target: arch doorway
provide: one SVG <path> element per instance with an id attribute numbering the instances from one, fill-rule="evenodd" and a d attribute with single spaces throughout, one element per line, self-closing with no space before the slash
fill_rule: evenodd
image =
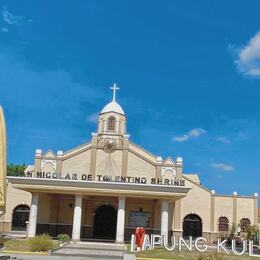
<path id="1" fill-rule="evenodd" d="M 103 205 L 99 207 L 98 207 L 95 212 L 93 230 L 93 236 L 94 238 L 105 239 L 109 239 L 114 240 L 116 236 L 117 215 L 117 212 L 114 207 L 113 207 L 109 205 Z"/>
<path id="2" fill-rule="evenodd" d="M 197 237 L 202 236 L 202 221 L 200 217 L 198 215 L 194 214 L 189 214 L 184 218 L 183 227 L 183 236 L 188 236 Z"/>
<path id="3" fill-rule="evenodd" d="M 27 230 L 26 229 L 26 222 L 30 220 L 29 219 L 30 207 L 26 205 L 19 205 L 14 209 L 12 217 L 12 230 L 23 231 Z"/>

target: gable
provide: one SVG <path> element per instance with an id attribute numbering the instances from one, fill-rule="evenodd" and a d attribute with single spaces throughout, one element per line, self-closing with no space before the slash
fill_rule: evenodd
<path id="1" fill-rule="evenodd" d="M 127 174 L 128 176 L 139 177 L 145 177 L 148 179 L 155 177 L 155 169 L 156 169 L 155 165 L 141 157 L 131 152 L 129 152 L 128 155 L 128 163 Z"/>
<path id="2" fill-rule="evenodd" d="M 90 149 L 91 149 L 91 143 L 89 142 L 84 144 L 83 144 L 72 149 L 68 151 L 63 154 L 63 158 L 66 159 L 70 157 L 81 153 Z"/>
<path id="3" fill-rule="evenodd" d="M 169 165 L 174 166 L 174 162 L 172 158 L 171 157 L 167 157 L 165 161 L 164 160 L 163 165 L 168 165 L 171 166 Z"/>
<path id="4" fill-rule="evenodd" d="M 89 173 L 90 167 L 90 160 L 91 150 L 83 150 L 83 151 L 72 154 L 71 155 L 64 158 L 63 161 L 62 168 L 62 172 L 63 174 L 70 173 L 84 174 Z"/>
<path id="5" fill-rule="evenodd" d="M 183 174 L 183 176 L 192 181 L 198 184 L 199 185 L 201 185 L 201 183 L 198 175 L 196 174 Z"/>
<path id="6" fill-rule="evenodd" d="M 115 176 L 119 176 L 121 175 L 122 161 L 122 152 L 121 150 L 117 150 L 110 154 L 103 151 L 103 149 L 99 149 L 97 150 L 96 167 L 96 175 L 102 175 Z"/>
<path id="7" fill-rule="evenodd" d="M 52 159 L 56 158 L 56 157 L 55 153 L 51 150 L 48 150 L 44 155 L 43 157 L 46 158 L 54 158 Z"/>
<path id="8" fill-rule="evenodd" d="M 156 156 L 139 146 L 131 142 L 129 142 L 129 152 L 130 152 L 143 159 L 144 160 L 145 160 L 151 163 L 151 164 L 155 164 L 157 160 L 157 156 Z"/>

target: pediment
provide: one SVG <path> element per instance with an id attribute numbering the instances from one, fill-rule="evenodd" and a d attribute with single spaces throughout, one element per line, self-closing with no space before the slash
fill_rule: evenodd
<path id="1" fill-rule="evenodd" d="M 173 159 L 171 157 L 167 157 L 164 161 L 163 164 L 165 165 L 169 165 L 174 166 L 175 165 Z"/>
<path id="2" fill-rule="evenodd" d="M 56 158 L 56 156 L 55 154 L 52 150 L 48 150 L 44 155 L 43 157 L 46 158 Z"/>

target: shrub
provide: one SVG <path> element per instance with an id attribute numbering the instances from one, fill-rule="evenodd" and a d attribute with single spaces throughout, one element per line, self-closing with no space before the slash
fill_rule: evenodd
<path id="1" fill-rule="evenodd" d="M 25 239 L 18 240 L 13 239 L 6 241 L 4 244 L 6 250 L 15 251 L 29 251 L 30 249 L 29 250 L 28 240 L 23 240 Z"/>
<path id="2" fill-rule="evenodd" d="M 66 242 L 70 241 L 70 236 L 67 234 L 59 234 L 57 237 L 60 242 Z"/>
<path id="3" fill-rule="evenodd" d="M 257 242 L 257 238 L 259 231 L 258 227 L 254 225 L 250 225 L 248 226 L 247 227 L 247 236 L 248 240 L 252 240 L 255 244 Z"/>
<path id="4" fill-rule="evenodd" d="M 223 260 L 225 259 L 223 254 L 221 253 L 212 253 L 214 254 L 204 255 L 199 255 L 197 259 L 198 260 Z"/>
<path id="5" fill-rule="evenodd" d="M 30 239 L 29 240 L 28 242 L 30 250 L 34 252 L 37 251 L 47 251 L 53 249 L 55 245 L 54 246 L 54 242 L 51 239 L 49 235 L 45 234 L 43 234 Z"/>

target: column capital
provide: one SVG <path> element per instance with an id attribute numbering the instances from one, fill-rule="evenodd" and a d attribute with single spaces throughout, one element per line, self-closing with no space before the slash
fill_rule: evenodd
<path id="1" fill-rule="evenodd" d="M 31 192 L 32 196 L 39 196 L 39 192 Z"/>
<path id="2" fill-rule="evenodd" d="M 165 202 L 169 202 L 168 203 L 172 200 L 168 199 L 161 199 L 161 203 Z"/>
<path id="3" fill-rule="evenodd" d="M 76 193 L 74 194 L 76 198 L 76 196 L 79 196 L 83 197 L 83 194 L 81 193 Z"/>

